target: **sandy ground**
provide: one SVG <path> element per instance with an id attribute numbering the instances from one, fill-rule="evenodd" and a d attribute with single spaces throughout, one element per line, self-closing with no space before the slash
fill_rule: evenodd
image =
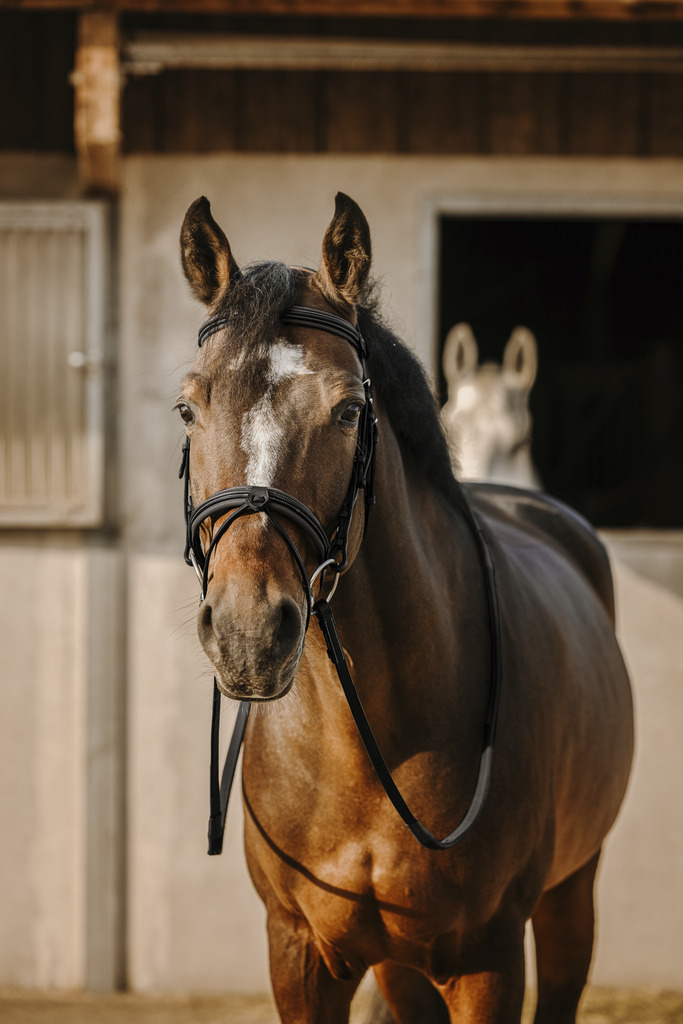
<path id="1" fill-rule="evenodd" d="M 100 996 L 88 993 L 40 993 L 0 990 L 0 1023 L 5 1024 L 277 1024 L 277 1017 L 271 1000 L 265 997 L 153 998 L 130 994 Z M 600 989 L 592 988 L 586 994 L 579 1017 L 579 1024 L 683 1024 L 683 992 L 664 992 L 648 990 Z M 525 1024 L 531 1020 L 528 1010 L 524 1017 Z"/>

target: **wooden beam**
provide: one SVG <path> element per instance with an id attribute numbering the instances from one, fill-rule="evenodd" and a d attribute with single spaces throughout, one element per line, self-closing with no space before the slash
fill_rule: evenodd
<path id="1" fill-rule="evenodd" d="M 85 192 L 99 194 L 113 194 L 119 190 L 121 132 L 120 119 L 120 101 L 121 79 L 119 61 L 119 37 L 118 14 L 111 10 L 82 11 L 79 17 L 77 44 L 72 82 L 75 88 L 74 133 L 79 169 Z"/>
<path id="2" fill-rule="evenodd" d="M 441 43 L 417 40 L 378 40 L 333 37 L 255 36 L 139 31 L 126 38 L 122 45 L 122 67 L 126 74 L 154 74 L 167 69 L 197 69 L 218 70 L 391 72 L 396 71 L 439 73 L 469 72 L 670 74 L 683 72 L 683 47 L 651 47 L 512 45 Z"/>
<path id="3" fill-rule="evenodd" d="M 683 20 L 683 0 L 109 0 L 107 7 L 111 11 L 168 14 L 207 14 L 398 18 L 481 19 L 607 20 L 636 21 L 661 20 Z M 95 10 L 100 6 L 100 0 L 0 0 L 0 9 Z"/>

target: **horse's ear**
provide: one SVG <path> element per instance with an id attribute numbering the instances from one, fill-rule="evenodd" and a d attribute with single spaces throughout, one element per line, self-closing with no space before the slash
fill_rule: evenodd
<path id="1" fill-rule="evenodd" d="M 212 305 L 241 274 L 232 255 L 228 241 L 223 231 L 212 217 L 209 202 L 203 195 L 189 207 L 184 219 L 180 235 L 181 261 L 185 276 L 196 298 L 208 306 Z"/>
<path id="2" fill-rule="evenodd" d="M 537 344 L 534 334 L 526 327 L 518 326 L 513 331 L 504 351 L 502 365 L 504 381 L 507 387 L 522 390 L 530 390 L 536 378 L 538 361 L 537 354 Z"/>
<path id="3" fill-rule="evenodd" d="M 371 262 L 371 241 L 368 223 L 359 206 L 350 197 L 339 191 L 335 199 L 335 214 L 324 236 L 322 263 L 316 275 L 316 281 L 324 295 L 333 305 L 343 307 L 354 306 L 367 280 Z"/>
<path id="4" fill-rule="evenodd" d="M 478 360 L 478 348 L 470 325 L 461 321 L 451 328 L 445 340 L 442 358 L 443 372 L 449 387 L 454 386 L 460 378 L 473 372 L 476 368 Z"/>

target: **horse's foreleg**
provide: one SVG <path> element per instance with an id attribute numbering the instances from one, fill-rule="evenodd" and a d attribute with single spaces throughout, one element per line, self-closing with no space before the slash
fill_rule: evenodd
<path id="1" fill-rule="evenodd" d="M 378 985 L 390 1008 L 395 1024 L 448 1024 L 449 1016 L 446 1005 L 438 992 L 427 978 L 417 970 L 388 961 L 374 967 L 374 972 Z M 391 1017 L 380 1018 L 382 1024 L 386 1024 Z"/>
<path id="2" fill-rule="evenodd" d="M 278 1011 L 282 1024 L 347 1024 L 351 1001 L 363 974 L 354 972 L 341 962 L 334 964 L 334 975 L 315 944 L 311 930 L 305 920 L 279 910 L 268 915 L 268 933 L 271 981 Z"/>
<path id="3" fill-rule="evenodd" d="M 504 921 L 492 922 L 476 945 L 461 952 L 451 981 L 439 984 L 439 989 L 448 1008 L 451 1024 L 520 1024 L 525 990 L 524 939 L 524 921 L 515 915 Z"/>
<path id="4" fill-rule="evenodd" d="M 579 1002 L 586 983 L 593 949 L 594 931 L 594 913 L 593 888 L 600 853 L 559 885 L 542 896 L 532 916 L 536 950 L 538 985 L 538 1000 L 534 1024 L 574 1024 Z"/>

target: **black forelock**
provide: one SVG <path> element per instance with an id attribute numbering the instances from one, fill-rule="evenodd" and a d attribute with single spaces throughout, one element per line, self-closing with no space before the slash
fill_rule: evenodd
<path id="1" fill-rule="evenodd" d="M 303 280 L 303 273 L 277 261 L 257 263 L 245 269 L 237 280 L 232 283 L 221 306 L 220 314 L 229 317 L 232 337 L 239 338 L 241 346 L 252 346 L 258 343 L 267 344 L 283 331 L 280 319 L 283 310 L 296 303 Z"/>

